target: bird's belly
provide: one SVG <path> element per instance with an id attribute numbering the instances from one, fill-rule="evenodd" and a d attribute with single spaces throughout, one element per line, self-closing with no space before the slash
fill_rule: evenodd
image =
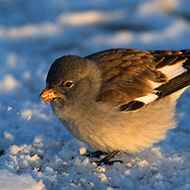
<path id="1" fill-rule="evenodd" d="M 164 139 L 166 133 L 168 129 L 175 127 L 174 113 L 175 103 L 171 102 L 169 98 L 165 98 L 156 102 L 156 103 L 145 106 L 137 112 L 133 111 L 129 112 L 120 112 L 112 114 L 105 114 L 101 113 L 101 110 L 94 113 L 87 117 L 86 114 L 91 112 L 85 112 L 82 117 L 75 118 L 70 120 L 64 120 L 60 118 L 61 121 L 66 128 L 74 137 L 95 149 L 105 152 L 110 153 L 108 152 L 119 151 L 123 152 L 134 153 L 140 151 L 153 145 L 152 144 Z M 104 115 L 104 117 L 100 116 Z"/>
<path id="2" fill-rule="evenodd" d="M 80 126 L 78 126 L 73 123 L 62 122 L 68 131 L 70 131 L 73 136 L 91 147 L 100 151 L 109 153 L 116 150 L 122 152 L 134 153 L 142 150 L 147 148 L 151 146 L 155 143 L 165 138 L 165 134 L 167 130 L 173 127 L 173 125 L 168 125 L 168 123 L 162 123 L 164 122 L 156 123 L 146 124 L 142 122 L 140 123 L 137 122 L 136 125 L 128 123 L 125 125 L 122 124 L 120 125 L 114 121 L 111 125 L 110 121 L 107 125 L 105 122 L 97 126 L 93 125 L 93 127 L 89 127 L 90 123 Z"/>

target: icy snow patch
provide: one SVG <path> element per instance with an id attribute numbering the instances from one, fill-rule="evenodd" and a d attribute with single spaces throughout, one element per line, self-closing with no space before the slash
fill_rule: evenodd
<path id="1" fill-rule="evenodd" d="M 7 170 L 3 169 L 5 170 L 0 170 L 0 189 L 7 190 L 40 190 L 44 189 L 44 183 L 43 185 L 42 181 L 37 182 L 30 176 L 32 175 L 26 174 L 18 175 L 11 173 Z"/>
<path id="2" fill-rule="evenodd" d="M 22 38 L 38 36 L 50 35 L 58 33 L 59 29 L 54 24 L 50 23 L 42 23 L 44 24 L 36 25 L 28 25 L 20 27 L 11 27 L 13 28 L 0 27 L 0 38 Z"/>
<path id="3" fill-rule="evenodd" d="M 10 91 L 17 87 L 19 84 L 18 82 L 12 75 L 8 74 L 0 81 L 0 91 Z"/>

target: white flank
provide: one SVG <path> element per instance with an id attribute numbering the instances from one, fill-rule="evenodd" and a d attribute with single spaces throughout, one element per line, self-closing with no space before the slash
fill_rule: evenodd
<path id="1" fill-rule="evenodd" d="M 147 104 L 151 102 L 152 102 L 158 98 L 159 97 L 155 94 L 151 93 L 152 94 L 149 94 L 145 96 L 135 99 L 137 101 L 143 102 L 143 103 Z"/>
<path id="2" fill-rule="evenodd" d="M 166 66 L 160 69 L 158 69 L 158 70 L 167 75 L 168 79 L 169 80 L 181 74 L 186 71 L 187 71 L 182 65 L 182 64 L 184 61 L 179 64 L 175 65 Z M 150 82 L 154 89 L 155 89 L 162 85 L 164 83 L 159 82 L 155 82 L 151 81 Z"/>
<path id="3" fill-rule="evenodd" d="M 181 74 L 187 70 L 182 66 L 182 63 L 180 63 L 180 64 L 168 66 L 166 66 L 160 69 L 157 70 L 159 70 L 165 74 L 167 75 L 169 80 Z"/>

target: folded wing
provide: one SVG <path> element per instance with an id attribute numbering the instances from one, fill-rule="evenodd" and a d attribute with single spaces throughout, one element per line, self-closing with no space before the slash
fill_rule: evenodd
<path id="1" fill-rule="evenodd" d="M 96 101 L 110 102 L 116 106 L 122 111 L 126 111 L 135 110 L 140 108 L 144 105 L 152 102 L 165 96 L 173 94 L 186 87 L 190 84 L 190 74 L 189 70 L 190 66 L 190 50 L 174 51 L 147 51 L 132 49 L 111 49 L 87 56 L 86 58 L 90 59 L 96 62 L 98 66 L 102 72 L 102 86 L 99 94 Z"/>

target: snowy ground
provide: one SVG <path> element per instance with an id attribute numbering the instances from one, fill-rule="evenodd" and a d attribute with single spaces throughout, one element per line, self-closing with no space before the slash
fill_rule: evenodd
<path id="1" fill-rule="evenodd" d="M 71 136 L 52 113 L 49 105 L 41 103 L 38 95 L 45 86 L 45 77 L 52 62 L 57 58 L 66 54 L 76 54 L 82 56 L 105 49 L 121 47 L 147 49 L 181 49 L 190 48 L 190 0 L 184 0 L 126 0 L 85 0 L 81 1 L 73 0 L 48 0 L 44 1 L 32 0 L 0 0 L 0 122 L 0 190 L 45 189 L 127 189 L 190 190 L 190 182 L 190 88 L 185 92 L 178 102 L 177 108 L 178 114 L 178 126 L 173 130 L 169 131 L 166 139 L 153 147 L 135 155 L 119 155 L 115 157 L 123 160 L 122 164 L 116 163 L 112 166 L 97 167 L 93 160 L 81 155 L 87 150 L 91 149 Z"/>

